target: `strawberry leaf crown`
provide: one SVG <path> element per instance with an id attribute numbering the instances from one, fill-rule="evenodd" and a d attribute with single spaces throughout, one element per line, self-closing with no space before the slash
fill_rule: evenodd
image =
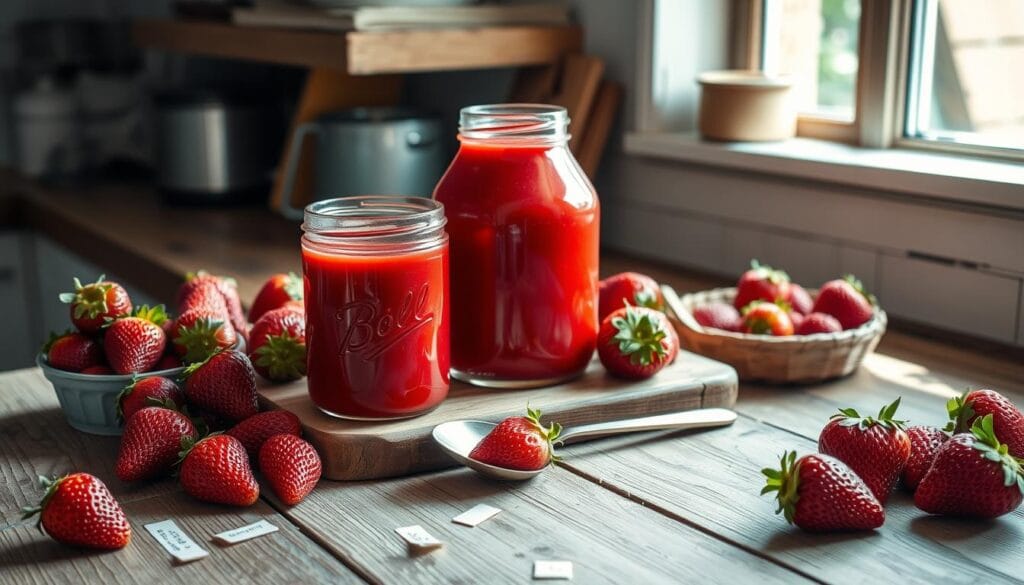
<path id="1" fill-rule="evenodd" d="M 94 318 L 107 312 L 108 308 L 106 299 L 108 291 L 112 288 L 112 284 L 105 282 L 105 275 L 100 275 L 96 282 L 83 285 L 76 276 L 73 280 L 75 287 L 74 292 L 66 292 L 59 295 L 60 301 L 66 304 L 73 304 L 73 318 Z"/>
<path id="2" fill-rule="evenodd" d="M 292 300 L 303 300 L 304 293 L 303 288 L 303 280 L 293 272 L 289 272 L 284 283 L 284 290 Z"/>
<path id="3" fill-rule="evenodd" d="M 762 264 L 756 259 L 752 259 L 750 263 L 751 269 L 770 282 L 774 284 L 787 283 L 791 280 L 788 274 L 784 270 L 775 269 L 770 266 Z"/>
<path id="4" fill-rule="evenodd" d="M 26 520 L 37 514 L 41 515 L 36 523 L 37 527 L 42 532 L 42 512 L 48 504 L 56 492 L 59 486 L 68 476 L 66 475 L 59 478 L 55 476 L 51 478 L 39 475 L 38 480 L 39 484 L 45 491 L 44 495 L 39 504 L 35 506 L 27 506 L 22 508 L 22 520 Z"/>
<path id="5" fill-rule="evenodd" d="M 1004 486 L 1009 487 L 1016 486 L 1023 495 L 1024 493 L 1024 464 L 1018 459 L 1009 454 L 1007 445 L 999 442 L 994 430 L 994 418 L 991 413 L 975 420 L 970 431 L 974 436 L 973 448 L 979 451 L 985 459 L 1000 465 L 1004 476 Z"/>
<path id="6" fill-rule="evenodd" d="M 775 514 L 782 513 L 787 522 L 792 524 L 794 520 L 795 508 L 799 498 L 798 490 L 799 484 L 799 469 L 796 463 L 796 451 L 782 453 L 779 469 L 765 468 L 761 471 L 768 481 L 760 492 L 761 496 L 775 491 L 778 505 Z"/>
<path id="7" fill-rule="evenodd" d="M 132 316 L 155 324 L 161 326 L 168 321 L 169 317 L 163 304 L 162 304 L 151 307 L 147 305 L 142 305 L 135 310 Z"/>
<path id="8" fill-rule="evenodd" d="M 624 315 L 615 317 L 611 321 L 612 326 L 616 329 L 616 334 L 609 340 L 609 344 L 617 344 L 619 349 L 622 354 L 630 357 L 630 362 L 634 365 L 646 366 L 654 363 L 655 359 L 664 359 L 667 355 L 667 351 L 662 342 L 669 334 L 658 315 L 639 310 L 631 306 L 626 306 Z"/>
<path id="9" fill-rule="evenodd" d="M 873 306 L 877 306 L 878 304 L 877 298 L 872 294 L 866 291 L 866 289 L 861 281 L 852 274 L 847 274 L 843 276 L 842 280 L 846 282 L 860 294 Z"/>
<path id="10" fill-rule="evenodd" d="M 186 350 L 183 359 L 186 363 L 204 362 L 221 348 L 217 336 L 218 332 L 224 327 L 225 321 L 211 317 L 201 317 L 192 326 L 180 326 L 174 339 L 174 344 L 182 347 Z"/>
<path id="11" fill-rule="evenodd" d="M 967 421 L 971 420 L 976 414 L 972 403 L 967 401 L 967 396 L 973 391 L 968 388 L 962 395 L 951 398 L 946 402 L 946 407 L 950 420 L 945 427 L 944 430 L 948 432 L 958 433 L 967 432 L 971 429 L 968 426 Z"/>
<path id="12" fill-rule="evenodd" d="M 548 444 L 551 460 L 560 462 L 560 458 L 554 454 L 554 444 L 560 437 L 562 430 L 562 425 L 554 421 L 550 426 L 546 427 L 541 423 L 540 419 L 542 414 L 539 409 L 531 409 L 528 404 L 527 409 L 527 419 L 539 430 L 541 435 L 545 438 Z"/>
<path id="13" fill-rule="evenodd" d="M 906 430 L 906 420 L 898 420 L 894 418 L 901 401 L 901 397 L 899 397 L 892 403 L 882 407 L 876 417 L 867 416 L 863 418 L 854 408 L 845 408 L 839 409 L 839 412 L 831 417 L 831 420 L 837 420 L 841 426 L 848 427 L 856 426 L 861 430 L 866 430 L 875 425 L 877 425 L 889 430 Z"/>
<path id="14" fill-rule="evenodd" d="M 266 369 L 273 379 L 297 379 L 306 375 L 307 362 L 306 357 L 306 346 L 297 337 L 287 333 L 268 336 L 264 345 L 260 346 L 255 352 L 255 364 Z"/>

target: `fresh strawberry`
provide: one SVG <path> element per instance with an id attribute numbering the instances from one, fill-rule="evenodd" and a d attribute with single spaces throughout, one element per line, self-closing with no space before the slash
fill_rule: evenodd
<path id="1" fill-rule="evenodd" d="M 642 274 L 631 272 L 615 274 L 599 282 L 599 297 L 598 320 L 602 321 L 611 313 L 628 305 L 651 308 L 660 311 L 664 310 L 664 301 L 658 283 L 650 277 Z"/>
<path id="2" fill-rule="evenodd" d="M 227 309 L 230 322 L 239 334 L 244 334 L 247 324 L 246 318 L 242 307 L 237 289 L 237 284 L 234 279 L 210 274 L 204 271 L 200 271 L 186 275 L 186 281 L 179 290 L 179 307 L 182 299 L 193 289 L 205 285 L 202 283 L 210 283 L 214 284 L 224 300 Z"/>
<path id="3" fill-rule="evenodd" d="M 158 376 L 150 376 L 136 379 L 122 390 L 117 399 L 117 413 L 119 420 L 128 421 L 136 413 L 144 408 L 158 406 L 179 410 L 185 405 L 185 396 L 180 387 L 173 381 L 167 378 Z"/>
<path id="4" fill-rule="evenodd" d="M 99 344 L 91 338 L 82 334 L 68 331 L 60 335 L 52 333 L 47 343 L 43 346 L 42 351 L 47 357 L 47 362 L 51 367 L 72 372 L 80 372 L 103 364 L 103 353 Z"/>
<path id="5" fill-rule="evenodd" d="M 821 287 L 811 312 L 829 314 L 836 318 L 844 329 L 852 329 L 860 326 L 867 322 L 873 317 L 876 300 L 873 295 L 867 294 L 861 282 L 851 275 L 847 275 L 842 279 L 833 280 L 826 283 Z"/>
<path id="6" fill-rule="evenodd" d="M 1015 457 L 1024 459 L 1024 413 L 1005 397 L 996 391 L 986 389 L 970 390 L 962 396 L 950 399 L 947 403 L 947 408 L 951 421 L 946 430 L 958 433 L 967 432 L 978 418 L 992 414 L 997 438 L 1008 446 L 1009 453 Z"/>
<path id="7" fill-rule="evenodd" d="M 742 329 L 742 318 L 739 312 L 731 304 L 720 302 L 715 302 L 695 308 L 693 311 L 693 315 L 696 321 L 704 327 L 714 328 L 727 331 L 738 332 Z"/>
<path id="8" fill-rule="evenodd" d="M 791 310 L 786 314 L 790 319 L 793 328 L 794 334 L 798 334 L 798 332 L 803 325 L 804 321 L 806 320 L 806 316 L 800 313 L 793 310 Z"/>
<path id="9" fill-rule="evenodd" d="M 131 314 L 133 307 L 128 294 L 122 286 L 116 283 L 105 280 L 105 276 L 101 275 L 95 283 L 82 285 L 78 278 L 74 278 L 75 292 L 62 293 L 59 298 L 63 303 L 70 304 L 71 321 L 76 328 L 83 333 L 90 334 L 98 333 L 108 321 Z"/>
<path id="10" fill-rule="evenodd" d="M 832 316 L 825 313 L 813 312 L 803 317 L 801 324 L 795 329 L 797 335 L 809 335 L 823 333 L 835 333 L 843 330 L 842 326 L 838 320 Z"/>
<path id="11" fill-rule="evenodd" d="M 24 509 L 24 519 L 40 513 L 40 526 L 53 538 L 62 543 L 74 546 L 102 549 L 121 549 L 129 543 L 131 536 L 131 527 L 119 504 L 101 480 L 87 473 L 75 473 L 56 479 L 39 478 L 41 486 L 47 491 L 38 507 Z"/>
<path id="12" fill-rule="evenodd" d="M 154 367 L 152 371 L 156 372 L 179 368 L 183 366 L 182 360 L 176 355 L 164 352 L 165 353 Z"/>
<path id="13" fill-rule="evenodd" d="M 819 451 L 843 461 L 861 478 L 880 502 L 884 504 L 906 465 L 911 453 L 911 441 L 905 430 L 905 421 L 893 419 L 901 401 L 898 397 L 894 402 L 882 408 L 876 418 L 862 416 L 852 408 L 841 409 L 824 428 L 819 437 Z"/>
<path id="14" fill-rule="evenodd" d="M 628 306 L 612 312 L 602 322 L 598 333 L 597 348 L 599 359 L 609 373 L 615 376 L 628 379 L 641 379 L 651 377 L 675 359 L 679 348 L 679 340 L 665 314 L 650 308 Z"/>
<path id="15" fill-rule="evenodd" d="M 257 321 L 250 332 L 249 345 L 249 356 L 258 374 L 267 379 L 276 382 L 285 382 L 303 377 L 306 373 L 306 343 L 305 334 L 306 324 L 304 314 L 291 308 L 284 307 L 268 311 Z"/>
<path id="16" fill-rule="evenodd" d="M 322 463 L 318 454 L 313 446 L 294 434 L 279 434 L 271 437 L 265 441 L 259 451 L 258 457 L 260 470 L 266 478 L 271 488 L 281 501 L 289 506 L 297 504 L 313 490 L 320 478 L 322 470 Z"/>
<path id="17" fill-rule="evenodd" d="M 179 316 L 175 323 L 174 332 L 171 337 L 175 352 L 187 363 L 194 363 L 202 361 L 218 350 L 230 348 L 237 342 L 237 335 L 234 326 L 223 316 L 201 308 L 188 309 Z"/>
<path id="18" fill-rule="evenodd" d="M 282 274 L 274 274 L 264 283 L 250 307 L 249 316 L 249 322 L 256 323 L 262 315 L 271 310 L 280 308 L 291 302 L 303 300 L 303 280 L 294 273 Z"/>
<path id="19" fill-rule="evenodd" d="M 121 481 L 130 482 L 155 478 L 169 473 L 177 461 L 183 438 L 194 439 L 196 435 L 196 430 L 189 418 L 180 412 L 160 407 L 153 406 L 141 409 L 128 419 L 121 438 L 120 447 L 115 469 L 116 474 Z"/>
<path id="20" fill-rule="evenodd" d="M 921 481 L 914 496 L 915 506 L 928 513 L 977 518 L 993 518 L 1012 512 L 1024 501 L 1024 470 L 1020 461 L 1008 453 L 1007 445 L 1000 443 L 995 434 L 994 415 L 988 414 L 973 423 L 970 433 L 956 434 L 940 447 L 930 468 Z"/>
<path id="21" fill-rule="evenodd" d="M 246 451 L 240 442 L 231 436 L 216 434 L 203 439 L 193 445 L 187 438 L 182 443 L 183 450 L 181 454 L 180 481 L 183 488 L 189 495 L 202 501 L 237 506 L 248 506 L 254 504 L 259 495 L 259 487 L 253 474 Z"/>
<path id="22" fill-rule="evenodd" d="M 99 365 L 91 366 L 82 370 L 80 373 L 84 374 L 93 375 L 114 375 L 115 373 L 110 367 L 104 364 Z"/>
<path id="23" fill-rule="evenodd" d="M 788 336 L 794 333 L 792 322 L 786 310 L 778 305 L 773 303 L 762 301 L 754 301 L 743 309 L 743 331 L 747 333 L 777 336 Z"/>
<path id="24" fill-rule="evenodd" d="M 301 435 L 301 425 L 297 416 L 286 410 L 274 410 L 257 414 L 242 421 L 226 432 L 240 441 L 252 458 L 256 458 L 263 443 L 272 436 L 282 434 Z"/>
<path id="25" fill-rule="evenodd" d="M 788 301 L 790 294 L 790 280 L 788 275 L 783 271 L 759 264 L 757 260 L 751 260 L 751 269 L 742 274 L 738 282 L 736 295 L 734 301 L 734 307 L 738 310 L 742 310 L 755 301 L 763 301 L 769 303 L 775 303 L 779 301 Z"/>
<path id="26" fill-rule="evenodd" d="M 920 482 L 931 466 L 940 447 L 949 439 L 949 435 L 937 427 L 921 426 L 911 426 L 906 430 L 911 442 L 911 451 L 910 456 L 901 476 L 901 481 L 904 487 L 910 491 L 916 490 Z"/>
<path id="27" fill-rule="evenodd" d="M 471 459 L 503 468 L 528 471 L 541 469 L 557 458 L 553 451 L 553 443 L 561 433 L 561 424 L 553 423 L 547 428 L 540 423 L 541 414 L 539 410 L 527 408 L 527 416 L 510 417 L 503 420 L 479 442 L 469 454 Z"/>
<path id="28" fill-rule="evenodd" d="M 783 513 L 786 521 L 807 531 L 818 532 L 872 530 L 881 526 L 885 520 L 884 508 L 860 477 L 843 462 L 828 455 L 817 454 L 805 455 L 797 460 L 795 451 L 782 454 L 779 469 L 767 468 L 761 471 L 767 478 L 766 486 L 761 491 L 762 495 L 777 491 L 778 508 L 775 513 Z"/>
<path id="29" fill-rule="evenodd" d="M 120 318 L 110 324 L 104 338 L 104 347 L 107 360 L 113 370 L 120 374 L 129 374 L 146 372 L 152 370 L 162 357 L 167 341 L 162 325 L 167 318 L 162 305 L 151 308 L 144 305 L 136 310 L 133 316 Z"/>
<path id="30" fill-rule="evenodd" d="M 246 355 L 234 350 L 217 352 L 204 361 L 192 365 L 185 372 L 185 394 L 188 401 L 201 409 L 232 422 L 238 422 L 256 414 L 258 410 L 256 387 L 256 374 L 250 361 Z"/>
<path id="31" fill-rule="evenodd" d="M 812 312 L 813 304 L 813 300 L 809 293 L 801 285 L 794 283 L 790 283 L 788 298 L 783 299 L 790 305 L 794 312 L 803 315 L 807 315 Z"/>
<path id="32" fill-rule="evenodd" d="M 187 292 L 179 296 L 178 310 L 179 314 L 195 309 L 201 309 L 222 317 L 229 322 L 230 316 L 224 297 L 215 283 L 208 281 L 200 281 L 187 288 Z"/>

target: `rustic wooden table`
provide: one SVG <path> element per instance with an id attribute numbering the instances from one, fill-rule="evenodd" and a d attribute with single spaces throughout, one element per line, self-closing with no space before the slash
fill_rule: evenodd
<path id="1" fill-rule="evenodd" d="M 534 559 L 572 560 L 579 583 L 797 582 L 986 583 L 1014 582 L 1024 577 L 1024 508 L 992 522 L 969 522 L 926 516 L 901 492 L 888 503 L 886 524 L 875 532 L 846 535 L 806 535 L 782 522 L 768 497 L 759 496 L 762 466 L 774 464 L 782 450 L 815 451 L 818 430 L 838 407 L 848 405 L 870 411 L 902 395 L 902 416 L 916 423 L 943 424 L 945 399 L 969 387 L 992 386 L 1024 405 L 1024 366 L 1017 362 L 892 332 L 855 376 L 831 383 L 792 389 L 741 384 L 737 407 L 740 417 L 733 427 L 694 433 L 649 433 L 576 445 L 564 450 L 565 462 L 525 484 L 513 485 L 486 480 L 461 469 L 381 481 L 323 482 L 299 505 L 287 508 L 267 493 L 251 508 L 233 509 L 192 501 L 171 479 L 143 486 L 124 485 L 112 474 L 118 439 L 79 434 L 65 423 L 53 392 L 36 368 L 0 374 L 0 583 L 143 582 L 520 583 L 529 582 Z M 164 212 L 149 199 L 138 200 L 119 231 L 98 220 L 130 195 L 126 192 L 93 199 L 90 212 L 75 199 L 56 196 L 0 205 L 21 225 L 43 231 L 121 272 L 156 282 L 200 263 L 213 270 L 238 273 L 246 296 L 269 271 L 294 268 L 293 228 L 267 233 L 278 221 L 256 211 L 217 216 L 208 213 L 177 229 L 159 227 L 180 212 Z M 126 550 L 101 553 L 76 550 L 55 543 L 21 518 L 17 510 L 38 500 L 37 476 L 85 470 L 103 479 L 125 507 L 135 534 Z M 212 554 L 206 559 L 175 567 L 142 525 L 172 517 Z M 645 271 L 685 292 L 719 283 L 609 255 L 603 266 L 608 273 L 627 267 Z M 266 518 L 281 529 L 277 533 L 225 549 L 208 542 L 212 534 Z M 442 550 L 411 558 L 393 529 L 418 523 L 446 543 Z M 452 524 L 450 518 L 481 502 L 504 511 L 475 529 Z M 207 232 L 212 226 L 221 232 L 218 246 Z"/>

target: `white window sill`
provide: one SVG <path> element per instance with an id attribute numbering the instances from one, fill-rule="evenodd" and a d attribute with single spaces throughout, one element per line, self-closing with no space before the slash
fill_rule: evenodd
<path id="1" fill-rule="evenodd" d="M 705 141 L 693 133 L 630 133 L 625 136 L 624 150 L 630 154 L 675 160 L 688 163 L 835 183 L 865 188 L 1014 210 L 1024 210 L 1024 165 L 1013 162 L 995 161 L 906 149 L 870 149 L 820 140 L 797 138 L 782 142 L 754 143 L 728 143 Z"/>

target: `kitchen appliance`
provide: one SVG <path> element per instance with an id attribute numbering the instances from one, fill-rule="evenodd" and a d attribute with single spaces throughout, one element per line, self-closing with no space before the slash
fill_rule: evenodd
<path id="1" fill-rule="evenodd" d="M 17 154 L 17 165 L 20 171 L 29 176 L 50 179 L 65 179 L 73 177 L 83 170 L 85 153 L 79 121 L 79 110 L 77 97 L 72 89 L 59 85 L 51 77 L 41 77 L 34 87 L 18 94 L 15 98 L 13 108 Z"/>
<path id="2" fill-rule="evenodd" d="M 241 202 L 266 196 L 280 143 L 280 128 L 275 110 L 264 103 L 243 97 L 207 91 L 176 91 L 160 94 L 156 99 L 155 147 L 158 184 L 169 202 L 188 204 Z"/>
<path id="3" fill-rule="evenodd" d="M 441 125 L 439 117 L 404 107 L 366 107 L 329 113 L 298 127 L 293 139 L 285 170 L 282 211 L 287 218 L 301 219 L 304 202 L 293 201 L 293 189 L 303 144 L 308 135 L 316 136 L 313 200 L 367 194 L 382 194 L 416 196 L 429 196 L 447 164 L 447 156 L 441 140 Z"/>

